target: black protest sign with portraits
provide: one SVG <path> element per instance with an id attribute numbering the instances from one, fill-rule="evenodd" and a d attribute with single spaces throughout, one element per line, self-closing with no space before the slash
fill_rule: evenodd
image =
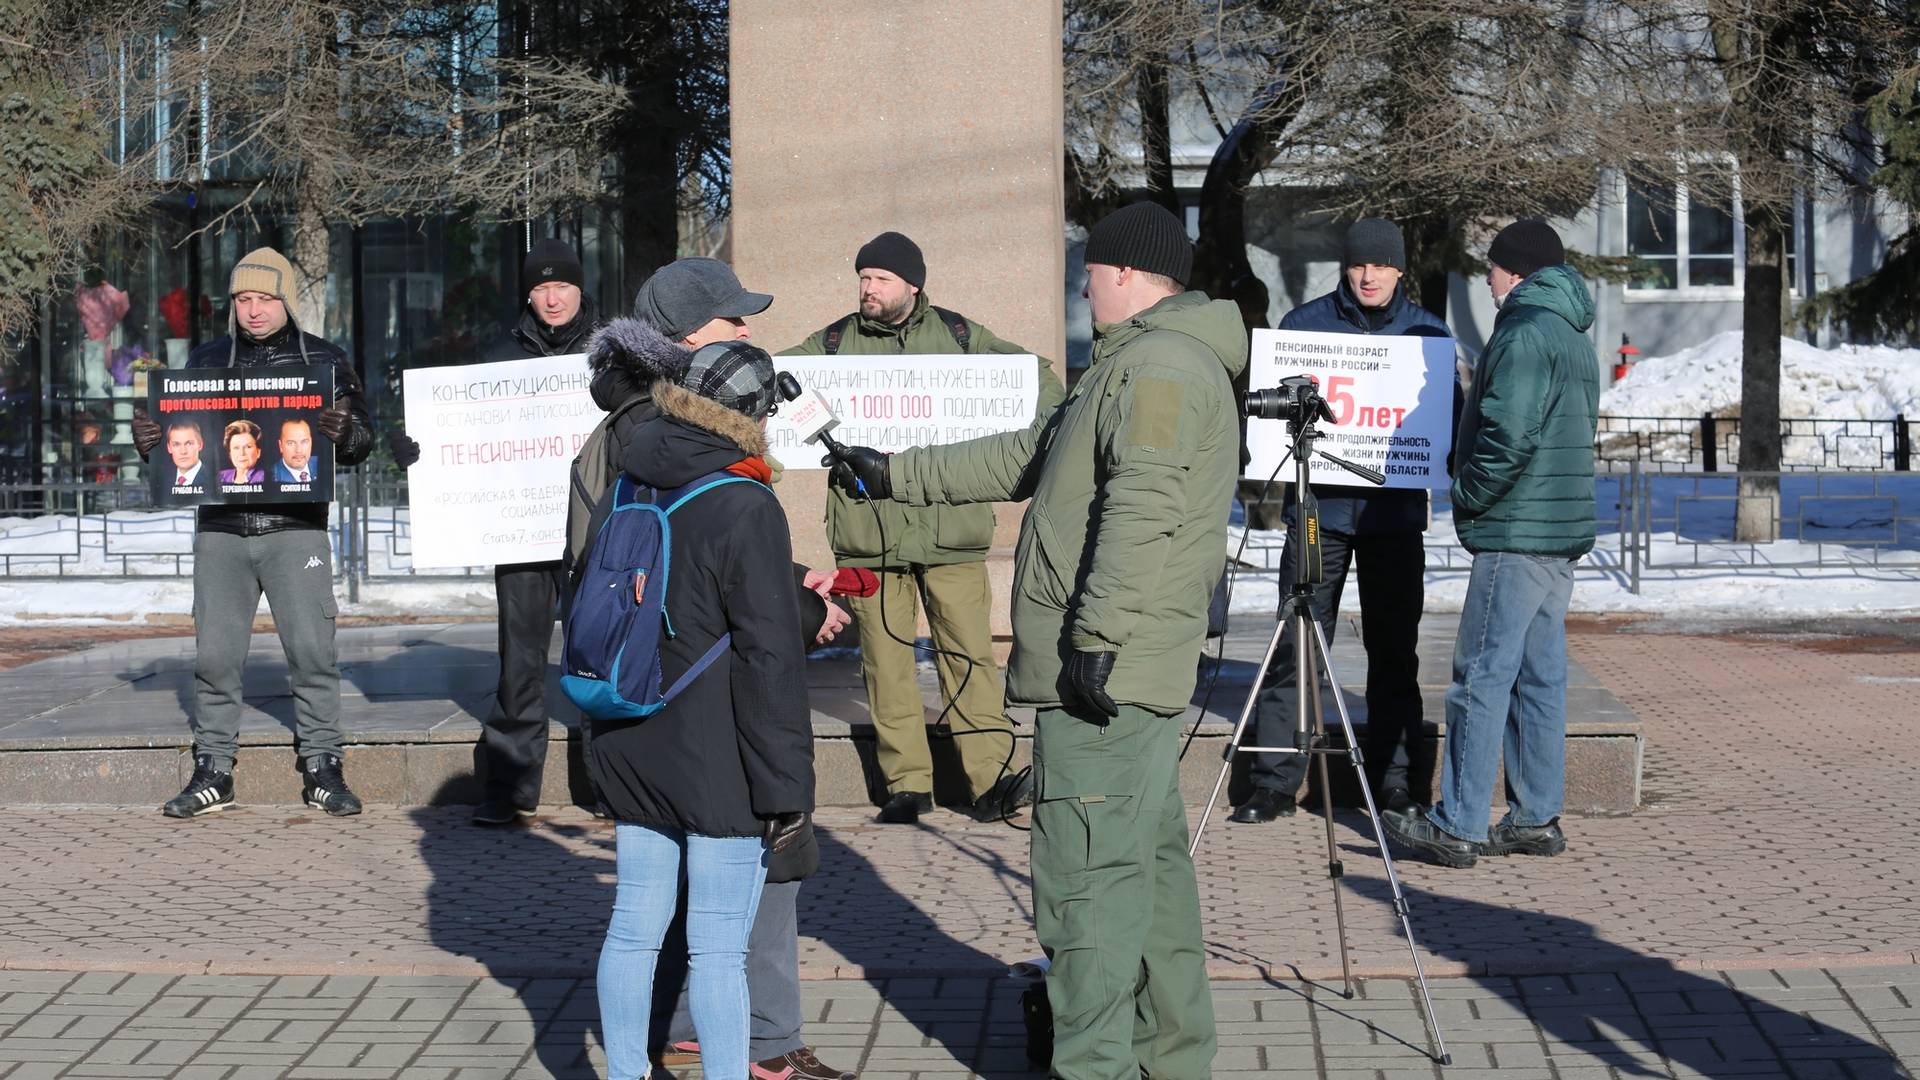
<path id="1" fill-rule="evenodd" d="M 162 426 L 163 440 L 149 455 L 151 494 L 156 505 L 259 504 L 332 501 L 334 484 L 334 449 L 315 421 L 333 400 L 334 371 L 331 365 L 291 365 L 256 368 L 211 368 L 153 372 L 149 380 L 149 414 Z"/>

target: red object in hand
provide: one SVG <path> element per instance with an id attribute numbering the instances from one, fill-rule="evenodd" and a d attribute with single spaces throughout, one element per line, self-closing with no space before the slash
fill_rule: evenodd
<path id="1" fill-rule="evenodd" d="M 864 598 L 874 595 L 879 590 L 879 579 L 873 571 L 861 568 L 849 568 L 837 570 L 830 591 L 836 595 L 846 595 Z"/>

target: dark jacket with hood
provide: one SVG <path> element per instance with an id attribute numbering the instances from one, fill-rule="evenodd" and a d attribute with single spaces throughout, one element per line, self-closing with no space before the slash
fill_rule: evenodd
<path id="1" fill-rule="evenodd" d="M 1452 336 L 1441 318 L 1407 299 L 1405 287 L 1397 286 L 1387 305 L 1373 310 L 1360 305 L 1343 272 L 1336 290 L 1288 311 L 1278 326 L 1284 330 L 1403 336 Z M 1312 491 L 1319 504 L 1321 528 L 1347 536 L 1425 531 L 1428 517 L 1428 494 L 1420 489 L 1357 488 L 1348 486 L 1314 485 Z M 1456 381 L 1454 389 L 1454 417 L 1457 422 L 1462 393 Z M 1292 522 L 1293 506 L 1290 498 L 1285 515 Z"/>
<path id="2" fill-rule="evenodd" d="M 515 326 L 487 351 L 483 362 L 493 362 L 588 352 L 589 343 L 598 326 L 596 306 L 591 296 L 582 292 L 580 308 L 573 319 L 558 327 L 550 327 L 540 320 L 530 303 L 522 304 Z"/>
<path id="3" fill-rule="evenodd" d="M 611 442 L 606 458 L 611 462 L 624 462 L 626 450 L 639 426 L 661 415 L 652 402 L 652 387 L 658 379 L 676 380 L 688 367 L 691 351 L 668 339 L 647 323 L 633 318 L 616 318 L 595 330 L 583 344 L 592 378 L 590 393 L 597 407 L 617 418 L 607 433 Z"/>
<path id="4" fill-rule="evenodd" d="M 351 422 L 344 438 L 332 447 L 336 466 L 353 466 L 367 458 L 375 442 L 361 384 L 353 363 L 345 351 L 320 338 L 300 330 L 290 310 L 286 325 L 266 339 L 255 341 L 240 331 L 230 308 L 228 334 L 198 346 L 189 354 L 188 368 L 218 368 L 332 364 L 334 369 L 334 406 L 347 410 Z M 325 530 L 328 524 L 329 502 L 199 506 L 196 519 L 199 530 L 249 536 L 288 530 Z M 314 429 L 316 443 L 326 443 L 326 435 Z"/>
<path id="5" fill-rule="evenodd" d="M 623 462 L 638 430 L 662 415 L 651 399 L 655 381 L 677 379 L 687 368 L 692 352 L 662 335 L 649 324 L 635 318 L 617 318 L 595 331 L 586 349 L 593 378 L 590 390 L 597 405 L 615 418 L 608 431 L 608 460 Z M 818 848 L 809 830 L 799 845 L 769 858 L 768 881 L 776 883 L 800 880 L 817 870 L 819 863 Z M 805 568 L 796 564 L 792 568 L 798 611 L 797 631 L 803 651 L 812 647 L 814 637 L 827 616 L 825 599 L 800 585 Z"/>
<path id="6" fill-rule="evenodd" d="M 794 631 L 800 621 L 785 512 L 768 490 L 738 483 L 702 494 L 673 514 L 668 590 L 665 601 L 677 634 L 662 643 L 662 681 L 672 683 L 723 634 L 732 633 L 731 645 L 720 660 L 659 713 L 640 721 L 596 723 L 589 763 L 595 785 L 615 819 L 711 836 L 758 836 L 767 817 L 813 810 L 812 734 L 804 674 L 805 647 Z M 654 387 L 653 402 L 661 414 L 638 426 L 623 459 L 631 478 L 656 487 L 677 487 L 766 452 L 764 435 L 755 421 L 664 381 Z"/>
<path id="7" fill-rule="evenodd" d="M 1067 700 L 1062 669 L 1073 651 L 1117 651 L 1107 689 L 1114 701 L 1173 717 L 1187 706 L 1206 633 L 1208 598 L 1225 565 L 1228 507 L 1239 470 L 1239 431 L 1231 381 L 1248 366 L 1248 339 L 1236 304 L 1192 291 L 1175 294 L 1118 323 L 1095 323 L 1092 362 L 1066 400 L 1027 429 L 948 445 L 912 448 L 890 457 L 889 474 L 894 499 L 910 503 L 1000 501 L 1030 497 L 1016 548 L 1011 607 L 1013 642 L 1007 673 L 1008 703 L 1053 709 Z M 1063 780 L 1036 763 L 1041 798 L 1054 798 Z"/>
<path id="8" fill-rule="evenodd" d="M 1578 272 L 1563 263 L 1536 271 L 1507 293 L 1479 363 L 1471 395 L 1459 426 L 1455 475 L 1451 495 L 1459 542 L 1471 552 L 1508 552 L 1575 560 L 1595 545 L 1594 456 L 1599 364 L 1588 333 L 1595 316 L 1595 305 Z"/>

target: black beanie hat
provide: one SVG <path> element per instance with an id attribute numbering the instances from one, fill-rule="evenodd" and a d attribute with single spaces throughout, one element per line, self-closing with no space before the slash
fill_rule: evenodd
<path id="1" fill-rule="evenodd" d="M 1138 202 L 1112 212 L 1095 224 L 1089 232 L 1085 247 L 1085 263 L 1124 267 L 1164 275 L 1185 286 L 1191 274 L 1193 247 L 1180 220 L 1158 203 Z"/>
<path id="2" fill-rule="evenodd" d="M 879 234 L 859 250 L 855 262 L 856 272 L 869 268 L 881 269 L 892 273 L 916 288 L 924 288 L 926 273 L 924 259 L 920 248 L 909 238 L 899 232 L 890 231 Z"/>
<path id="3" fill-rule="evenodd" d="M 1536 218 L 1517 221 L 1505 227 L 1496 236 L 1488 249 L 1488 261 L 1515 275 L 1526 277 L 1543 268 L 1565 263 L 1565 252 L 1560 236 L 1545 222 Z"/>
<path id="4" fill-rule="evenodd" d="M 1404 271 L 1407 266 L 1404 238 L 1400 227 L 1392 221 L 1380 218 L 1363 218 L 1353 223 L 1347 231 L 1345 239 L 1343 266 L 1371 265 L 1392 267 Z"/>
<path id="5" fill-rule="evenodd" d="M 521 291 L 523 296 L 542 283 L 557 281 L 584 288 L 584 276 L 581 261 L 571 246 L 558 239 L 542 239 L 534 243 L 524 257 L 521 270 Z"/>

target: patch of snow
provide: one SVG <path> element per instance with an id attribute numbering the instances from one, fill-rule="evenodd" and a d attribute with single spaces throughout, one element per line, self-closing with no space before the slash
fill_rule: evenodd
<path id="1" fill-rule="evenodd" d="M 1793 339 L 1781 339 L 1780 414 L 1783 418 L 1883 422 L 1822 428 L 1803 437 L 1788 437 L 1782 449 L 1787 465 L 1813 465 L 1824 461 L 1870 468 L 1891 451 L 1891 432 L 1885 423 L 1898 415 L 1920 419 L 1920 349 L 1844 345 L 1824 350 Z M 1743 334 L 1728 330 L 1690 348 L 1664 356 L 1643 358 L 1600 397 L 1599 412 L 1604 416 L 1696 421 L 1703 415 L 1737 418 L 1740 406 Z M 1623 433 L 1602 437 L 1602 455 L 1612 457 L 1629 453 L 1632 432 L 1657 432 L 1650 447 L 1655 460 L 1684 460 L 1694 446 L 1695 433 L 1644 421 L 1624 425 Z"/>

